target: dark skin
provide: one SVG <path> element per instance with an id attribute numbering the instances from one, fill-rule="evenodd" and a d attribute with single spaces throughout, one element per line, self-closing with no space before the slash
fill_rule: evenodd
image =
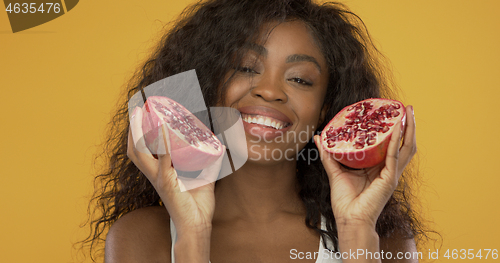
<path id="1" fill-rule="evenodd" d="M 122 263 L 135 262 L 170 262 L 170 254 L 171 256 L 170 222 L 168 213 L 164 207 L 149 207 L 136 210 L 124 216 L 114 224 L 109 233 L 106 240 L 105 261 L 109 263 L 118 262 Z M 400 251 L 416 252 L 415 244 L 413 239 L 405 239 L 401 236 L 396 235 L 390 238 L 380 238 L 380 250 L 386 251 L 390 251 L 394 254 Z M 227 260 L 229 262 L 241 262 L 247 257 L 239 256 L 228 249 L 223 251 L 227 257 L 232 256 L 239 259 L 236 261 Z M 314 244 L 314 249 L 305 251 L 317 252 L 318 248 L 319 236 L 311 234 L 311 236 L 315 236 L 311 243 Z M 274 261 L 263 259 L 263 262 L 288 262 L 290 254 L 287 250 L 281 261 Z M 383 262 L 414 262 L 411 260 L 383 260 Z M 224 230 L 220 232 L 226 232 L 227 241 L 232 232 Z M 275 248 L 279 241 L 277 241 L 266 249 Z M 251 233 L 251 229 L 244 229 L 244 231 L 235 233 Z M 218 261 L 212 256 L 212 262 L 225 262 L 223 261 Z M 315 262 L 313 260 L 308 260 L 304 259 L 302 262 Z M 277 249 L 272 249 L 272 254 L 276 253 Z M 300 260 L 295 259 L 291 262 L 301 262 Z M 303 225 L 303 221 L 300 222 L 299 229 Z M 302 238 L 302 242 L 308 242 L 308 241 Z M 221 248 L 224 245 L 220 243 Z M 299 237 L 302 233 L 297 234 Z M 289 228 L 287 232 L 291 232 Z"/>
<path id="2" fill-rule="evenodd" d="M 155 159 L 137 139 L 142 136 L 140 126 L 142 114 L 139 108 L 134 112 L 129 137 L 128 156 L 149 179 L 167 207 L 152 207 L 136 210 L 120 218 L 109 231 L 106 242 L 106 262 L 170 262 L 170 217 L 176 226 L 178 239 L 174 246 L 176 262 L 280 262 L 296 262 L 301 260 L 290 258 L 290 249 L 305 252 L 318 252 L 320 237 L 304 224 L 305 208 L 298 195 L 295 162 L 288 158 L 266 160 L 262 158 L 266 148 L 282 151 L 293 157 L 297 151 L 285 151 L 304 147 L 305 143 L 292 138 L 302 131 L 308 131 L 311 138 L 316 127 L 324 121 L 325 110 L 322 106 L 328 80 L 328 71 L 325 60 L 306 26 L 300 20 L 278 24 L 268 24 L 263 32 L 271 32 L 260 48 L 249 50 L 229 87 L 223 106 L 238 108 L 248 106 L 265 106 L 281 112 L 290 119 L 290 127 L 285 134 L 286 141 L 257 142 L 253 133 L 246 133 L 249 150 L 249 161 L 233 174 L 219 181 L 216 189 L 212 183 L 184 192 L 182 182 L 177 179 L 168 154 Z M 406 239 L 396 233 L 391 238 L 380 239 L 375 231 L 375 223 L 384 205 L 396 187 L 398 178 L 416 151 L 415 128 L 412 109 L 408 107 L 405 136 L 400 148 L 403 132 L 400 125 L 396 126 L 389 148 L 387 160 L 378 166 L 358 171 L 347 170 L 341 166 L 325 152 L 320 150 L 324 167 L 328 174 L 332 191 L 332 205 L 339 233 L 339 250 L 344 251 L 361 248 L 371 251 L 411 252 L 416 250 L 414 239 Z M 210 176 L 216 176 L 220 167 L 220 161 L 203 171 Z M 359 259 L 352 262 L 381 262 L 377 260 Z M 416 260 L 394 260 L 382 262 L 416 262 Z M 315 259 L 305 259 L 301 262 L 315 262 Z"/>

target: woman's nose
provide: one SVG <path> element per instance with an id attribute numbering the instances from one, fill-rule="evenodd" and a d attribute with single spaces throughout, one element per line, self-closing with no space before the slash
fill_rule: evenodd
<path id="1" fill-rule="evenodd" d="M 277 101 L 283 103 L 287 103 L 288 97 L 284 89 L 284 84 L 282 81 L 275 79 L 274 80 L 268 77 L 264 77 L 257 82 L 251 91 L 252 96 L 259 97 L 269 102 Z"/>

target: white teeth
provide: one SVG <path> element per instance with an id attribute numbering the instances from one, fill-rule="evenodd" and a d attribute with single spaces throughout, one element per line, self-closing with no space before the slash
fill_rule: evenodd
<path id="1" fill-rule="evenodd" d="M 265 126 L 265 122 L 264 117 L 259 117 L 257 121 L 258 124 L 264 124 Z"/>
<path id="2" fill-rule="evenodd" d="M 243 121 L 244 121 L 248 123 L 252 123 L 267 126 L 272 127 L 275 129 L 282 129 L 285 125 L 286 124 L 282 122 L 269 117 L 263 116 L 257 116 L 253 117 L 249 115 L 243 114 L 242 115 Z"/>
<path id="3" fill-rule="evenodd" d="M 267 118 L 266 118 L 265 122 L 264 122 L 266 126 L 271 126 L 271 121 L 272 123 L 271 119 Z M 272 127 L 275 127 L 275 125 L 272 125 Z"/>

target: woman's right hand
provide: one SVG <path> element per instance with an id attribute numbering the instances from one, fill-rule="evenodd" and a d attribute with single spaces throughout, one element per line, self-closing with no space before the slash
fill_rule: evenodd
<path id="1" fill-rule="evenodd" d="M 209 239 L 211 231 L 211 226 L 215 205 L 214 191 L 215 181 L 220 171 L 223 155 L 213 164 L 203 170 L 199 177 L 209 179 L 209 181 L 203 182 L 203 186 L 187 191 L 185 185 L 177 176 L 176 170 L 172 166 L 171 157 L 167 150 L 165 155 L 158 155 L 158 159 L 154 158 L 152 154 L 146 146 L 144 142 L 142 124 L 143 112 L 141 108 L 137 107 L 134 111 L 131 118 L 128 139 L 127 155 L 148 179 L 154 187 L 161 198 L 176 228 L 178 237 L 192 237 L 198 240 L 207 238 Z M 163 133 L 166 134 L 166 127 L 162 127 Z M 167 143 L 165 141 L 165 149 L 168 149 Z"/>

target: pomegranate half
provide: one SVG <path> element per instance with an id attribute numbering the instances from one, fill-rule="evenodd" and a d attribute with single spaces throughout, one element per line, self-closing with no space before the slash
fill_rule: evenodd
<path id="1" fill-rule="evenodd" d="M 170 98 L 159 96 L 149 96 L 143 108 L 144 115 L 142 125 L 146 145 L 154 155 L 159 153 L 164 145 L 162 133 L 162 126 L 169 128 L 164 130 L 168 133 L 170 147 L 170 154 L 174 168 L 183 171 L 197 171 L 205 168 L 217 160 L 223 152 L 221 143 L 211 130 L 206 127 L 200 120 L 180 104 Z"/>
<path id="2" fill-rule="evenodd" d="M 335 160 L 349 167 L 358 169 L 372 167 L 384 161 L 391 136 L 394 130 L 395 124 L 401 121 L 404 126 L 406 115 L 405 106 L 399 101 L 386 99 L 372 98 L 355 103 L 342 109 L 326 126 L 321 134 L 321 142 L 324 149 L 334 155 Z"/>

